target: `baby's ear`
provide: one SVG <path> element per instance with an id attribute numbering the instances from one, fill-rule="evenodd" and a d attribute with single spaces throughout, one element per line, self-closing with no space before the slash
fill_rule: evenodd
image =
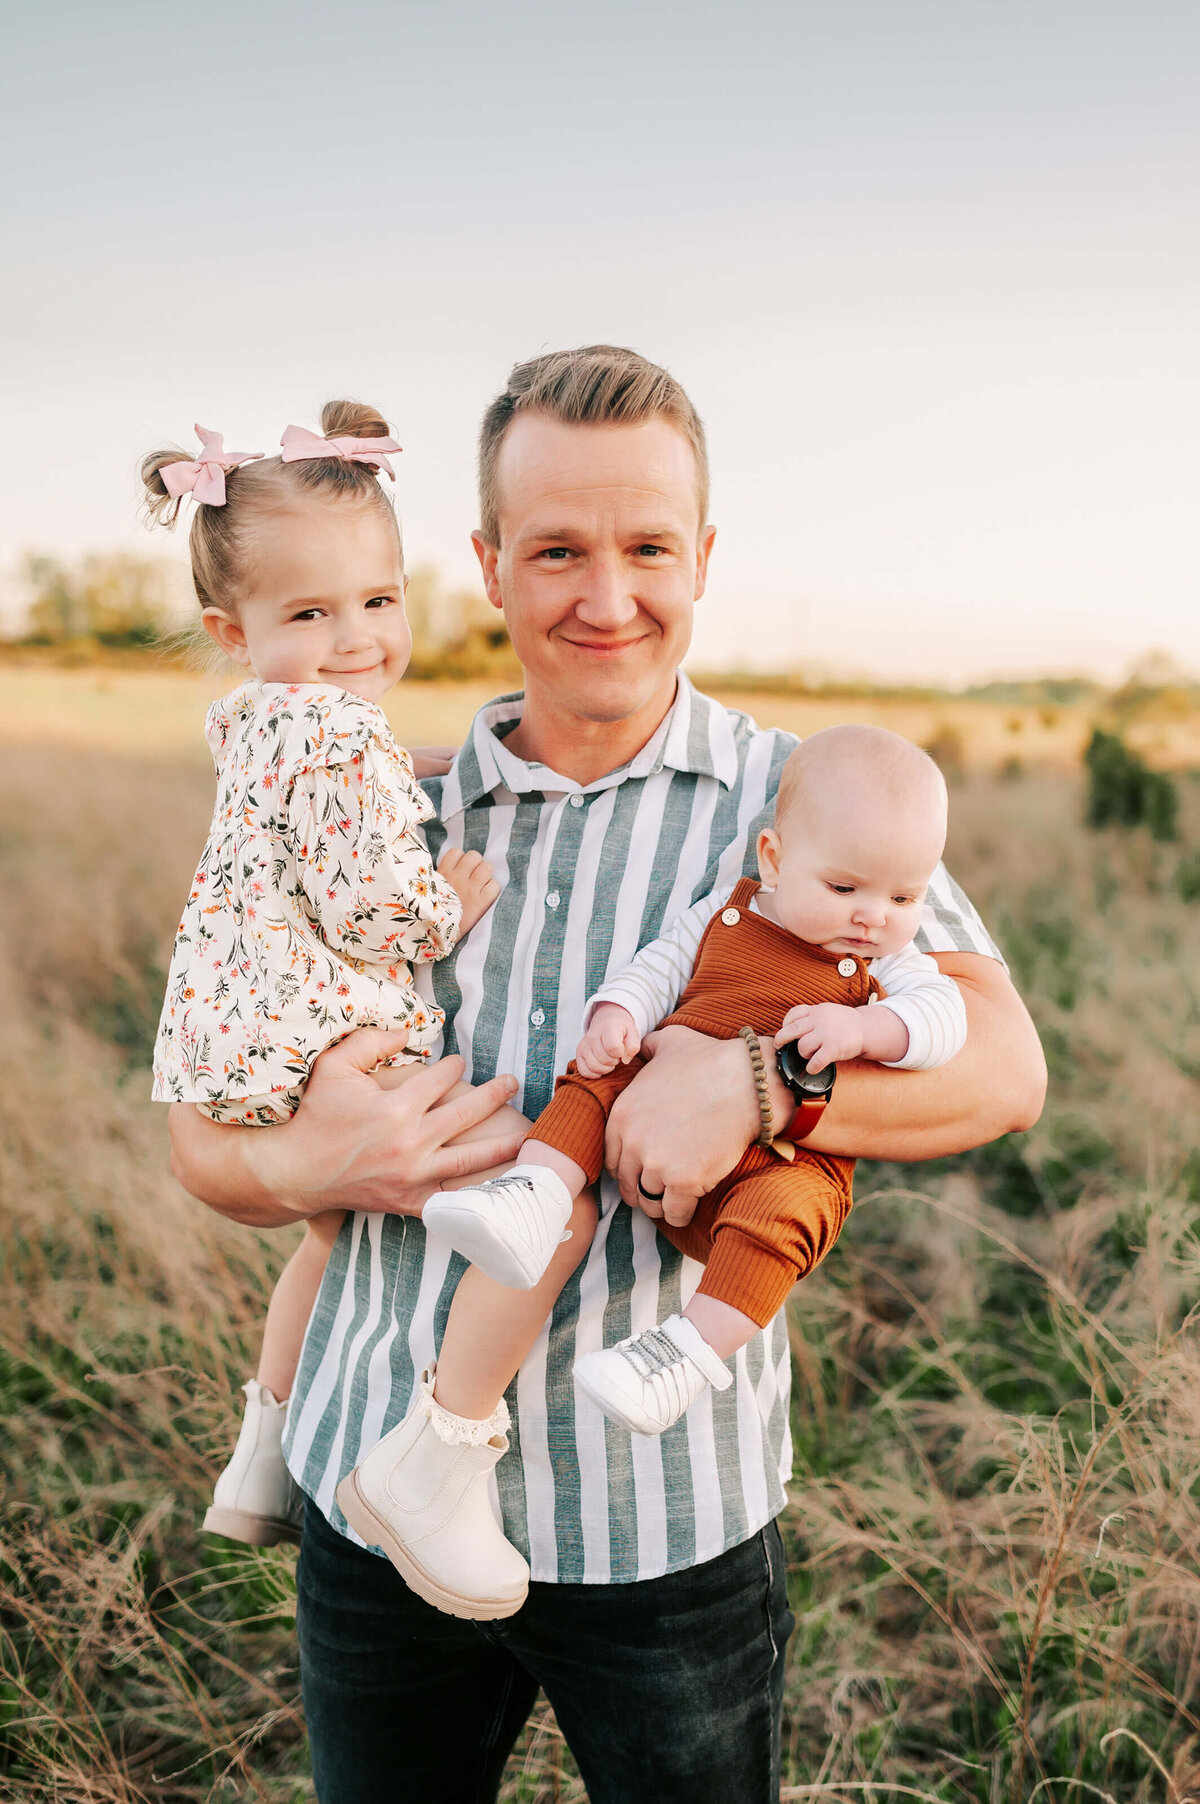
<path id="1" fill-rule="evenodd" d="M 233 616 L 222 609 L 210 606 L 204 609 L 201 616 L 203 626 L 220 650 L 233 662 L 248 667 L 250 660 L 245 634 L 241 626 Z"/>
<path id="2" fill-rule="evenodd" d="M 774 828 L 768 827 L 761 830 L 757 843 L 757 859 L 760 878 L 765 887 L 774 889 L 777 885 L 781 847 L 779 837 Z"/>

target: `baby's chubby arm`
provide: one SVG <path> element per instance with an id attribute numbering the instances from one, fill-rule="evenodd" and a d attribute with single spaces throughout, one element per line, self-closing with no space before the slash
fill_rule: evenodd
<path id="1" fill-rule="evenodd" d="M 961 1050 L 967 1035 L 966 1005 L 960 987 L 941 971 L 932 958 L 909 945 L 874 962 L 871 968 L 887 995 L 859 1008 L 836 1004 L 800 1005 L 789 1011 L 775 1040 L 776 1047 L 794 1040 L 813 1073 L 829 1064 L 861 1057 L 882 1064 L 912 1070 L 931 1070 L 947 1063 Z"/>
<path id="2" fill-rule="evenodd" d="M 909 1031 L 903 1021 L 885 1005 L 854 1007 L 831 1002 L 813 1005 L 798 1005 L 789 1010 L 775 1039 L 776 1048 L 794 1041 L 805 1058 L 808 1071 L 816 1073 L 832 1063 L 863 1057 L 882 1063 L 895 1064 L 904 1059 L 909 1047 Z"/>

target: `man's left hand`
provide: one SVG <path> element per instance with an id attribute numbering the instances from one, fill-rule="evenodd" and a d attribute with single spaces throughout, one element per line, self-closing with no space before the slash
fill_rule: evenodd
<path id="1" fill-rule="evenodd" d="M 751 1066 L 743 1040 L 717 1040 L 682 1026 L 672 1026 L 648 1035 L 641 1047 L 650 1062 L 618 1098 L 610 1114 L 606 1138 L 605 1165 L 616 1176 L 624 1202 L 675 1226 L 687 1224 L 699 1200 L 733 1169 L 759 1132 L 760 1120 Z M 786 1114 L 786 1093 L 780 1084 L 779 1114 Z"/>

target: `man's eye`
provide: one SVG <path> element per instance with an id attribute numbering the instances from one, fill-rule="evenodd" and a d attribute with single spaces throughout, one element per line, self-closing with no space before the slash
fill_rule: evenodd
<path id="1" fill-rule="evenodd" d="M 660 545 L 647 543 L 638 547 L 638 555 L 653 558 L 664 554 L 666 548 Z"/>
<path id="2" fill-rule="evenodd" d="M 544 548 L 540 555 L 543 557 L 560 561 L 566 559 L 570 554 L 568 548 L 560 546 Z"/>

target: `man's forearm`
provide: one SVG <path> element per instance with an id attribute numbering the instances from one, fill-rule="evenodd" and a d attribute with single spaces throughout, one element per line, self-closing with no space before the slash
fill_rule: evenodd
<path id="1" fill-rule="evenodd" d="M 183 1188 L 213 1209 L 231 1219 L 250 1226 L 268 1228 L 287 1225 L 303 1218 L 305 1211 L 293 1205 L 270 1188 L 257 1169 L 260 1160 L 251 1156 L 268 1149 L 258 1143 L 264 1136 L 286 1134 L 286 1124 L 268 1128 L 248 1128 L 220 1124 L 203 1115 L 189 1103 L 172 1104 L 169 1117 L 172 1173 Z"/>
<path id="2" fill-rule="evenodd" d="M 1033 1125 L 1041 1112 L 1046 1082 L 1045 1062 L 1033 1023 L 999 963 L 975 954 L 945 954 L 937 957 L 938 966 L 960 984 L 969 1017 L 965 1047 L 946 1065 L 931 1071 L 897 1072 L 862 1060 L 840 1066 L 832 1102 L 805 1144 L 819 1151 L 846 1156 L 895 1161 L 919 1161 L 950 1155 Z"/>

